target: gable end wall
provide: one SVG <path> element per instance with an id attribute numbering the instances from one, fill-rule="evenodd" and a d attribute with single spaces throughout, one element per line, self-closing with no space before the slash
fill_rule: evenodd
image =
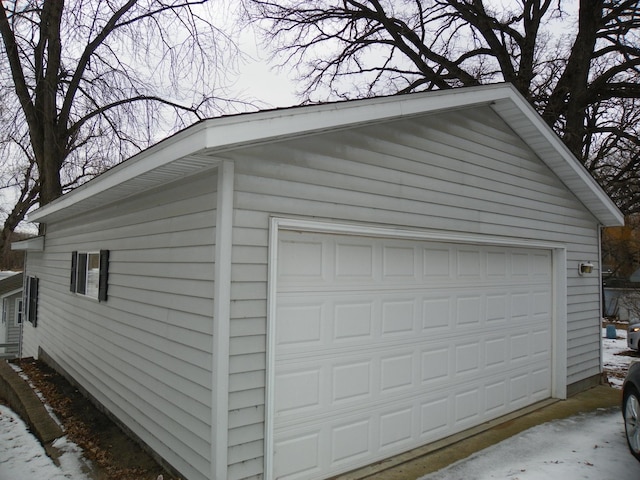
<path id="1" fill-rule="evenodd" d="M 586 259 L 598 264 L 598 228 L 595 219 L 552 173 L 489 108 L 400 121 L 392 124 L 309 137 L 227 154 L 236 164 L 234 250 L 232 272 L 229 480 L 240 480 L 262 474 L 264 445 L 266 333 L 269 222 L 272 216 L 300 218 L 465 234 L 489 235 L 564 244 L 567 250 L 568 330 L 568 385 L 600 373 L 598 276 L 578 277 L 577 263 Z"/>

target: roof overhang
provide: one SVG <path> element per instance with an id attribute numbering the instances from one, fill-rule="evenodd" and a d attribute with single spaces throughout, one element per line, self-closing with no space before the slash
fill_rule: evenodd
<path id="1" fill-rule="evenodd" d="M 44 236 L 37 236 L 25 240 L 14 242 L 10 245 L 12 250 L 23 251 L 44 251 Z"/>
<path id="2" fill-rule="evenodd" d="M 623 225 L 624 216 L 597 183 L 546 123 L 511 84 L 499 84 L 477 87 L 456 89 L 280 109 L 215 118 L 200 122 L 162 141 L 125 161 L 59 199 L 29 214 L 29 220 L 43 223 L 76 215 L 144 191 L 217 166 L 219 159 L 215 156 L 225 151 L 308 135 L 391 121 L 396 119 L 488 104 L 529 146 L 552 170 L 592 213 L 602 225 Z"/>

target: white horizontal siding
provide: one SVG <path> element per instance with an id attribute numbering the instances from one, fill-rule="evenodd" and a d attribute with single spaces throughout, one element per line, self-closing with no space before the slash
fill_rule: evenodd
<path id="1" fill-rule="evenodd" d="M 162 457 L 190 480 L 209 478 L 211 467 L 211 407 L 214 256 L 216 194 L 216 176 L 214 172 L 105 208 L 93 214 L 48 226 L 45 253 L 29 253 L 29 274 L 40 276 L 39 321 L 37 329 L 29 327 L 25 335 L 25 354 L 36 356 L 39 345 L 116 416 Z M 68 292 L 72 251 L 96 251 L 101 249 L 110 249 L 108 302 L 99 302 Z"/>
<path id="2" fill-rule="evenodd" d="M 471 233 L 559 243 L 567 245 L 568 306 L 568 384 L 599 374 L 599 335 L 592 334 L 599 319 L 599 305 L 592 300 L 598 289 L 598 276 L 577 277 L 577 262 L 587 259 L 597 264 L 597 231 L 595 220 L 568 190 L 488 107 L 328 133 L 224 153 L 224 157 L 236 162 L 231 289 L 228 479 L 260 478 L 263 469 L 269 217 L 274 215 L 321 219 L 452 233 Z M 207 477 L 210 471 L 211 369 L 215 219 L 215 175 L 199 177 L 100 209 L 88 216 L 51 225 L 47 232 L 45 254 L 29 252 L 29 269 L 43 279 L 41 325 L 25 336 L 25 348 L 34 355 L 39 344 L 166 459 L 190 480 Z M 71 250 L 111 249 L 109 302 L 100 304 L 68 293 Z M 83 344 L 65 352 L 69 340 Z"/>
<path id="3" fill-rule="evenodd" d="M 16 299 L 22 298 L 22 291 L 5 297 L 7 303 L 6 322 L 6 343 L 19 343 L 20 339 L 20 326 L 16 324 Z M 5 347 L 5 353 L 9 353 L 18 354 L 19 348 L 17 347 Z"/>
<path id="4" fill-rule="evenodd" d="M 599 373 L 599 336 L 592 333 L 599 318 L 599 304 L 593 303 L 598 277 L 577 277 L 577 263 L 583 260 L 598 261 L 597 226 L 593 217 L 538 158 L 488 109 L 458 112 L 335 133 L 330 133 L 227 153 L 225 157 L 236 161 L 236 180 L 233 269 L 232 274 L 231 368 L 235 379 L 230 394 L 230 409 L 238 412 L 265 406 L 257 372 L 264 373 L 269 216 L 291 216 L 455 233 L 484 234 L 565 244 L 567 248 L 568 304 L 568 384 Z M 229 443 L 229 478 L 249 478 L 255 474 L 251 468 L 262 454 L 264 425 L 253 416 L 247 423 L 230 422 Z M 247 376 L 246 383 L 237 379 L 244 371 Z"/>

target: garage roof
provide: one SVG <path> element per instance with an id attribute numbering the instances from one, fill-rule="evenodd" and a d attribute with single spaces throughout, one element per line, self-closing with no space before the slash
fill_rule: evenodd
<path id="1" fill-rule="evenodd" d="M 623 215 L 613 202 L 553 131 L 511 84 L 498 84 L 486 86 L 456 89 L 280 109 L 213 118 L 198 123 L 141 152 L 53 202 L 38 209 L 29 215 L 29 220 L 44 223 L 84 213 L 93 209 L 215 166 L 220 161 L 217 155 L 222 152 L 252 145 L 275 142 L 284 139 L 390 121 L 402 118 L 482 105 L 489 105 L 529 146 L 582 202 L 603 225 L 611 226 L 624 224 Z"/>

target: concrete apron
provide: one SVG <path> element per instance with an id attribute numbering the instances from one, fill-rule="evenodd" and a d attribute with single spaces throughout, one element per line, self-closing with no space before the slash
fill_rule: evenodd
<path id="1" fill-rule="evenodd" d="M 334 478 L 338 480 L 412 480 L 444 468 L 481 450 L 504 440 L 532 427 L 546 422 L 600 409 L 607 409 L 620 407 L 622 391 L 603 384 L 577 394 L 565 400 L 546 400 L 447 438 Z"/>

